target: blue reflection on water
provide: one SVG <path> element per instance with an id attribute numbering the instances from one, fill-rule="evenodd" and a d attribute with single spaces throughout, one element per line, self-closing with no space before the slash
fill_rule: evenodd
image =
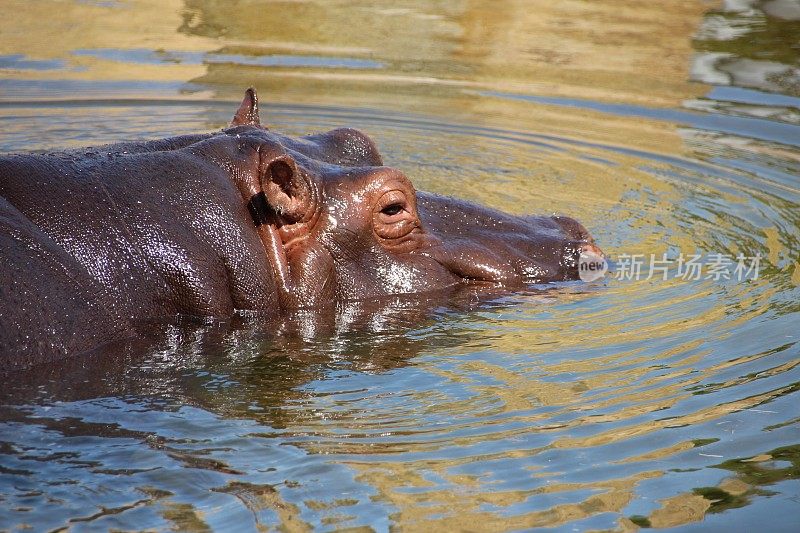
<path id="1" fill-rule="evenodd" d="M 178 63 L 183 64 L 205 64 L 228 63 L 239 65 L 270 67 L 319 68 L 342 69 L 380 69 L 385 67 L 384 63 L 372 60 L 347 57 L 339 57 L 304 55 L 254 55 L 210 53 L 187 51 L 172 51 L 143 49 L 125 49 L 99 48 L 97 49 L 79 49 L 72 51 L 73 55 L 94 57 L 102 59 L 128 63 L 153 64 Z"/>

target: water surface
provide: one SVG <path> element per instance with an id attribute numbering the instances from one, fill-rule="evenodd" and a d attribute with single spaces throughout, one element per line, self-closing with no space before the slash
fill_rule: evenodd
<path id="1" fill-rule="evenodd" d="M 183 2 L 13 2 L 0 23 L 0 151 L 36 151 L 213 130 L 227 125 L 245 86 L 256 85 L 262 98 L 262 120 L 282 133 L 303 134 L 355 125 L 375 138 L 387 163 L 403 170 L 419 189 L 458 196 L 516 213 L 564 213 L 582 220 L 617 266 L 617 273 L 597 282 L 556 284 L 515 292 L 468 289 L 444 295 L 341 305 L 334 313 L 301 312 L 269 327 L 245 316 L 202 324 L 185 317 L 96 355 L 3 377 L 0 399 L 0 530 L 170 530 L 288 529 L 521 530 L 544 526 L 564 530 L 629 530 L 643 527 L 796 530 L 800 527 L 800 350 L 798 346 L 800 206 L 800 93 L 798 89 L 800 17 L 795 2 L 731 0 L 717 4 L 684 0 L 669 3 L 577 0 L 566 2 L 240 2 L 187 0 Z M 679 260 L 697 254 L 706 264 L 714 255 L 760 257 L 758 275 L 681 277 Z M 665 259 L 664 270 L 624 276 L 626 257 Z"/>

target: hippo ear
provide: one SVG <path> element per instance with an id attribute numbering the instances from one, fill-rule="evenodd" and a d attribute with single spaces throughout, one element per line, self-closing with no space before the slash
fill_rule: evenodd
<path id="1" fill-rule="evenodd" d="M 307 182 L 301 174 L 302 170 L 289 155 L 284 154 L 275 158 L 267 164 L 262 176 L 261 181 L 264 194 L 268 203 L 284 221 L 291 223 L 297 222 L 304 219 L 311 209 L 311 192 L 308 187 Z"/>
<path id="2" fill-rule="evenodd" d="M 244 98 L 231 123 L 231 126 L 249 125 L 256 126 L 260 126 L 260 121 L 258 109 L 258 98 L 255 89 L 251 87 L 246 90 Z"/>

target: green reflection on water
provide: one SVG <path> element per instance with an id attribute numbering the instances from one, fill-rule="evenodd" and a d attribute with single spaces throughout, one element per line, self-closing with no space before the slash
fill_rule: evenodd
<path id="1" fill-rule="evenodd" d="M 754 283 L 621 283 L 423 302 L 343 307 L 333 317 L 301 313 L 269 332 L 245 321 L 213 325 L 177 324 L 153 332 L 149 342 L 118 347 L 106 358 L 73 361 L 4 386 L 5 403 L 30 405 L 3 411 L 2 474 L 0 496 L 43 513 L 16 511 L 0 528 L 31 522 L 44 529 L 89 517 L 96 527 L 212 529 L 235 519 L 255 527 L 395 527 L 411 530 L 561 526 L 592 529 L 681 526 L 721 517 L 729 527 L 782 519 L 762 506 L 775 503 L 768 490 L 790 497 L 797 478 L 797 340 L 800 153 L 793 147 L 750 139 L 745 120 L 736 135 L 715 130 L 714 117 L 758 118 L 760 128 L 792 116 L 792 101 L 773 102 L 763 91 L 798 94 L 791 72 L 798 65 L 797 22 L 772 15 L 766 2 L 747 2 L 749 11 L 732 13 L 692 0 L 665 3 L 606 0 L 555 2 L 456 0 L 429 2 L 265 2 L 192 0 L 185 2 L 15 2 L 0 24 L 0 87 L 3 149 L 36 150 L 207 130 L 225 126 L 244 86 L 258 85 L 266 121 L 280 131 L 302 134 L 345 125 L 361 127 L 375 138 L 389 163 L 405 171 L 420 189 L 456 195 L 517 213 L 560 211 L 581 218 L 609 252 L 738 251 L 765 256 L 762 277 Z M 491 96 L 491 92 L 589 102 L 571 107 Z M 655 121 L 608 103 L 680 112 Z M 711 84 L 731 85 L 748 104 L 710 88 Z M 712 33 L 720 18 L 735 30 L 733 37 Z M 53 479 L 70 483 L 71 493 L 60 493 Z M 697 115 L 689 125 L 672 122 L 688 113 Z M 52 509 L 51 495 L 73 506 Z M 73 455 L 50 453 L 51 442 Z M 793 503 L 775 505 L 790 517 Z M 330 492 L 346 486 L 348 497 Z"/>
<path id="2" fill-rule="evenodd" d="M 704 17 L 711 18 L 721 17 L 732 30 L 734 37 L 721 39 L 699 38 L 693 41 L 694 48 L 701 51 L 723 52 L 732 54 L 736 57 L 779 62 L 789 66 L 800 65 L 800 47 L 798 47 L 798 35 L 800 35 L 800 19 L 788 19 L 780 18 L 764 11 L 763 6 L 771 0 L 764 0 L 754 3 L 752 9 L 742 12 L 710 10 Z M 789 89 L 797 91 L 796 87 Z"/>

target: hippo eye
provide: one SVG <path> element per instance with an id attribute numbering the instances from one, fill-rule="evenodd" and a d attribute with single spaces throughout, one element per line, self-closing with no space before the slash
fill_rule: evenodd
<path id="1" fill-rule="evenodd" d="M 401 239 L 413 231 L 419 226 L 414 203 L 413 191 L 403 183 L 399 183 L 393 188 L 385 192 L 373 205 L 373 231 L 382 241 L 385 245 L 387 240 L 394 240 Z"/>
<path id="2" fill-rule="evenodd" d="M 395 203 L 388 205 L 382 209 L 381 208 L 381 213 L 388 216 L 393 216 L 399 213 L 404 210 L 404 205 L 400 203 Z"/>

